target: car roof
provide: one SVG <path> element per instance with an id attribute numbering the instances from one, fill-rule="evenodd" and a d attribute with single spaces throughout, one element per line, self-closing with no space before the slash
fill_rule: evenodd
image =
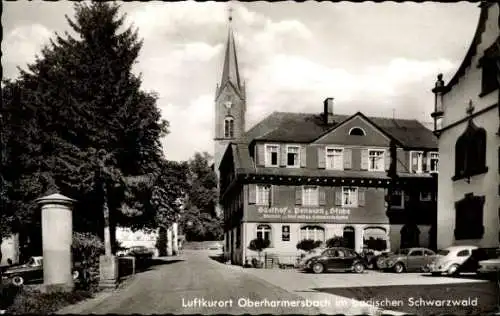
<path id="1" fill-rule="evenodd" d="M 458 245 L 456 246 L 452 246 L 445 248 L 444 249 L 444 250 L 448 250 L 452 252 L 456 252 L 457 251 L 469 249 L 470 250 L 477 249 L 478 247 L 479 246 L 467 245 Z"/>

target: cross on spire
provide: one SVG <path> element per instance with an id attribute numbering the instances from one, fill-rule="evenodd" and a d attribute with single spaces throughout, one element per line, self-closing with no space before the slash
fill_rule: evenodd
<path id="1" fill-rule="evenodd" d="M 468 107 L 466 108 L 466 112 L 468 115 L 472 115 L 472 114 L 474 110 L 474 108 L 472 100 L 469 100 Z"/>

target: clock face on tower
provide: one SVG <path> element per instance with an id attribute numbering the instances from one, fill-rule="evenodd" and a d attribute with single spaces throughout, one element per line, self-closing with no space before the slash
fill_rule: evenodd
<path id="1" fill-rule="evenodd" d="M 224 101 L 224 106 L 228 109 L 230 109 L 232 105 L 232 102 L 230 101 L 226 101 L 225 103 Z"/>

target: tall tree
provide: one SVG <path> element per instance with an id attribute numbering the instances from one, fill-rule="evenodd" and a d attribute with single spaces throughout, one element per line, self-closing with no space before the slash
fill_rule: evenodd
<path id="1" fill-rule="evenodd" d="M 20 226 L 27 222 L 24 218 L 33 218 L 34 210 L 33 199 L 44 193 L 57 190 L 77 200 L 74 213 L 76 230 L 87 230 L 92 227 L 97 233 L 102 233 L 103 222 L 102 205 L 104 198 L 101 184 L 106 181 L 108 206 L 112 218 L 122 218 L 116 215 L 125 199 L 124 192 L 128 189 L 123 180 L 124 176 L 153 173 L 158 170 L 162 157 L 160 139 L 167 131 L 168 123 L 160 118 L 156 94 L 141 89 L 141 78 L 131 72 L 142 45 L 136 30 L 124 25 L 125 16 L 119 14 L 119 6 L 112 2 L 75 3 L 75 15 L 73 19 L 66 17 L 76 36 L 57 34 L 28 67 L 20 72 L 18 80 L 5 83 L 11 93 L 1 95 L 6 114 L 5 124 L 7 130 L 15 128 L 6 139 L 8 156 L 6 166 L 13 173 L 7 177 L 13 188 L 7 195 Z M 96 153 L 102 152 L 111 158 L 106 163 L 107 176 L 103 176 L 100 170 Z"/>
<path id="2" fill-rule="evenodd" d="M 185 201 L 181 221 L 181 226 L 186 236 L 187 240 L 194 240 L 198 241 L 205 240 L 221 240 L 223 235 L 222 224 L 222 220 L 215 211 L 215 206 L 217 199 L 217 182 L 216 175 L 211 166 L 211 156 L 206 153 L 195 153 L 194 157 L 188 162 L 189 171 L 188 176 L 188 183 L 187 198 Z"/>

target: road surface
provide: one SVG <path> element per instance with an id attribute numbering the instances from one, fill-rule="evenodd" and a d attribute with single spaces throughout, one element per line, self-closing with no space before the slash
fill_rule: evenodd
<path id="1" fill-rule="evenodd" d="M 303 298 L 242 271 L 210 259 L 206 251 L 186 251 L 179 260 L 153 266 L 151 270 L 136 274 L 124 288 L 107 294 L 104 299 L 96 299 L 62 309 L 59 313 L 92 314 L 106 314 L 110 313 L 119 314 L 163 314 L 167 313 L 180 314 L 319 314 L 319 309 L 313 306 L 309 307 L 300 306 L 304 304 L 326 304 L 320 301 L 308 301 Z M 279 306 L 279 304 L 297 304 L 294 306 Z M 263 306 L 254 306 L 261 303 Z"/>

